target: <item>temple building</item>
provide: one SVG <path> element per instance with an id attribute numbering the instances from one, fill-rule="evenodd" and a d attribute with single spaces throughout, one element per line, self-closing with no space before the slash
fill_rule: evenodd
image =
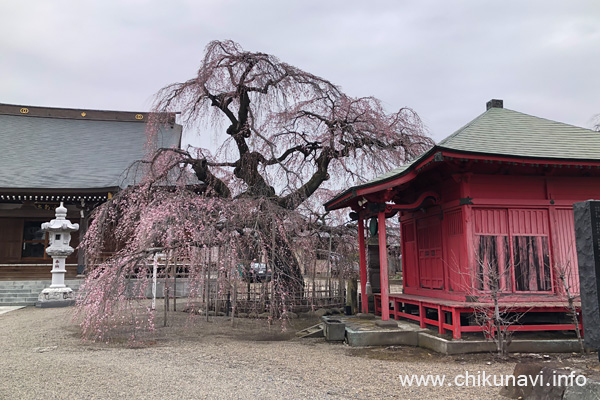
<path id="1" fill-rule="evenodd" d="M 76 248 L 86 229 L 90 212 L 100 204 L 111 198 L 112 194 L 132 183 L 134 171 L 128 169 L 135 161 L 143 159 L 150 147 L 180 147 L 182 128 L 175 121 L 175 114 L 169 115 L 168 122 L 159 127 L 153 143 L 149 143 L 146 132 L 149 113 L 56 108 L 0 104 L 0 141 L 3 151 L 0 161 L 0 281 L 50 279 L 51 259 L 45 252 L 48 242 L 48 235 L 41 230 L 41 224 L 52 219 L 57 206 L 63 201 L 68 211 L 67 219 L 80 224 L 80 231 L 72 238 L 71 245 Z M 67 258 L 67 278 L 73 278 L 84 271 L 85 261 L 82 254 L 77 251 Z"/>
<path id="2" fill-rule="evenodd" d="M 473 310 L 488 307 L 495 292 L 505 310 L 525 312 L 529 315 L 511 329 L 533 331 L 574 329 L 566 314 L 566 291 L 576 296 L 579 291 L 572 205 L 577 202 L 600 197 L 600 133 L 503 108 L 503 100 L 490 100 L 485 112 L 416 159 L 369 182 L 345 190 L 325 204 L 327 210 L 349 208 L 359 227 L 360 260 L 363 312 L 367 312 L 367 280 L 374 286 L 374 310 L 385 320 L 403 318 L 418 321 L 422 327 L 433 324 L 441 334 L 449 330 L 459 339 L 462 333 L 482 330 L 473 321 Z M 387 280 L 386 221 L 394 217 L 400 222 L 403 277 L 402 293 L 389 293 Z M 367 251 L 365 235 L 367 220 L 372 227 L 378 222 L 377 251 Z M 367 265 L 367 252 L 379 259 Z"/>

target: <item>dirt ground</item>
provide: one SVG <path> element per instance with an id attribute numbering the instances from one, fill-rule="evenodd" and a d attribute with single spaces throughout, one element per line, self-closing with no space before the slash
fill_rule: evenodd
<path id="1" fill-rule="evenodd" d="M 456 378 L 467 374 L 510 375 L 517 361 L 546 362 L 568 366 L 586 374 L 598 374 L 597 354 L 584 357 L 569 355 L 553 355 L 540 359 L 538 355 L 521 355 L 515 359 L 499 362 L 490 354 L 446 356 L 411 347 L 351 348 L 341 343 L 329 343 L 322 339 L 297 339 L 294 332 L 319 321 L 312 319 L 296 319 L 283 332 L 280 326 L 269 327 L 264 320 L 235 319 L 233 328 L 227 317 L 210 317 L 210 322 L 199 316 L 192 320 L 183 312 L 172 313 L 169 327 L 162 327 L 162 312 L 157 319 L 157 331 L 132 343 L 125 332 L 115 335 L 110 343 L 92 343 L 81 341 L 78 326 L 72 319 L 73 308 L 43 309 L 29 307 L 0 315 L 0 399 L 199 399 L 302 398 L 337 399 L 346 398 L 369 399 L 399 398 L 408 399 L 434 398 L 445 399 L 501 399 L 498 387 L 490 386 L 476 387 L 453 384 Z M 436 374 L 446 376 L 445 386 L 403 386 L 400 376 L 412 374 Z"/>

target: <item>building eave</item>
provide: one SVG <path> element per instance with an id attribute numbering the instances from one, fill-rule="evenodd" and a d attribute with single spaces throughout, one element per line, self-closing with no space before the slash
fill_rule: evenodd
<path id="1" fill-rule="evenodd" d="M 0 115 L 9 115 L 27 117 L 62 119 L 90 120 L 95 121 L 111 121 L 128 122 L 147 123 L 151 114 L 150 112 L 101 110 L 89 109 L 46 107 L 0 103 Z M 160 114 L 162 120 L 169 121 L 166 123 L 175 124 L 176 115 L 180 112 L 173 112 Z"/>
<path id="2" fill-rule="evenodd" d="M 419 157 L 417 161 L 413 163 L 410 167 L 397 174 L 384 179 L 376 179 L 361 185 L 354 186 L 345 190 L 324 204 L 326 210 L 329 211 L 349 207 L 352 200 L 356 199 L 364 195 L 384 190 L 412 180 L 417 175 L 419 170 L 426 164 L 432 160 L 438 148 L 434 147 Z"/>
<path id="3" fill-rule="evenodd" d="M 564 158 L 548 158 L 513 156 L 509 156 L 501 154 L 459 151 L 451 149 L 435 146 L 420 157 L 420 160 L 405 170 L 386 179 L 355 186 L 345 190 L 324 204 L 326 210 L 330 211 L 343 208 L 350 207 L 355 203 L 363 196 L 380 192 L 399 185 L 407 183 L 416 178 L 419 174 L 421 170 L 434 161 L 440 162 L 453 159 L 459 159 L 480 161 L 492 163 L 496 162 L 517 165 L 540 165 L 549 166 L 585 168 L 600 168 L 600 159 L 575 159 L 566 157 Z"/>

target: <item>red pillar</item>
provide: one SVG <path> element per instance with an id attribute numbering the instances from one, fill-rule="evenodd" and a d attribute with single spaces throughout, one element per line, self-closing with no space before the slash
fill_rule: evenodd
<path id="1" fill-rule="evenodd" d="M 361 304 L 362 302 L 361 311 L 363 313 L 368 313 L 368 299 L 366 291 L 367 274 L 366 255 L 365 240 L 365 236 L 364 223 L 362 217 L 359 216 L 358 223 L 359 254 L 360 275 L 361 291 Z"/>
<path id="2" fill-rule="evenodd" d="M 378 215 L 378 225 L 380 268 L 381 296 L 381 312 L 382 320 L 385 321 L 389 320 L 389 295 L 388 272 L 386 231 L 385 222 L 385 212 L 380 212 Z"/>

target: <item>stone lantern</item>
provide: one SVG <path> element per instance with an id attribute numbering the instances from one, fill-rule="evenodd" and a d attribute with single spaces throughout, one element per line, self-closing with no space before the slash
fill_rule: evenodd
<path id="1" fill-rule="evenodd" d="M 45 252 L 52 257 L 52 281 L 50 287 L 43 290 L 39 295 L 37 305 L 40 307 L 54 307 L 67 306 L 73 304 L 74 298 L 72 289 L 67 287 L 64 282 L 66 270 L 65 266 L 66 258 L 73 253 L 74 249 L 69 245 L 71 238 L 71 232 L 77 231 L 79 227 L 78 223 L 73 224 L 66 218 L 67 210 L 61 201 L 60 206 L 56 208 L 56 218 L 49 222 L 43 223 L 41 227 L 43 231 L 48 232 L 49 236 L 49 246 Z"/>

